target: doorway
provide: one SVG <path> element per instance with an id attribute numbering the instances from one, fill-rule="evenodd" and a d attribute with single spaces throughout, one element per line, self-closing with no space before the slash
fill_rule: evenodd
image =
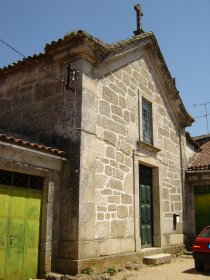
<path id="1" fill-rule="evenodd" d="M 8 280 L 13 279 L 25 280 L 31 278 L 37 278 L 38 274 L 39 258 L 39 247 L 40 225 L 41 208 L 42 194 L 43 178 L 19 173 L 0 170 L 0 229 L 1 233 L 0 244 L 0 279 Z"/>
<path id="2" fill-rule="evenodd" d="M 196 230 L 196 234 L 200 233 L 201 230 L 206 226 L 210 224 L 210 214 L 209 216 L 210 210 L 210 186 L 198 186 L 200 187 L 195 187 L 195 212 Z"/>
<path id="3" fill-rule="evenodd" d="M 139 192 L 140 198 L 139 196 L 140 208 L 140 226 L 141 242 L 142 248 L 152 247 L 153 245 L 153 221 L 152 208 L 153 210 L 152 203 L 152 168 L 143 165 L 139 165 L 139 185 L 140 189 Z"/>

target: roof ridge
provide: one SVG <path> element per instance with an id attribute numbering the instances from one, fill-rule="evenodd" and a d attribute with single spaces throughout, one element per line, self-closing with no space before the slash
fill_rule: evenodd
<path id="1" fill-rule="evenodd" d="M 195 140 L 198 140 L 210 137 L 210 134 L 202 134 L 204 135 L 195 136 L 191 137 Z"/>
<path id="2" fill-rule="evenodd" d="M 42 58 L 46 56 L 49 50 L 53 48 L 57 45 L 73 38 L 74 37 L 80 37 L 84 36 L 98 44 L 107 49 L 111 49 L 124 46 L 128 43 L 130 43 L 136 40 L 137 39 L 142 39 L 148 36 L 154 35 L 153 32 L 145 32 L 140 35 L 136 36 L 133 36 L 127 39 L 124 39 L 117 42 L 111 43 L 106 43 L 102 40 L 89 34 L 89 33 L 84 30 L 78 29 L 67 34 L 57 40 L 54 41 L 54 40 L 49 43 L 46 43 L 43 49 L 43 52 L 39 52 L 38 54 L 28 55 L 30 56 L 24 57 L 21 61 L 21 59 L 0 68 L 0 72 L 2 72 L 11 69 L 16 66 L 23 65 L 23 64 L 32 62 L 33 60 Z"/>

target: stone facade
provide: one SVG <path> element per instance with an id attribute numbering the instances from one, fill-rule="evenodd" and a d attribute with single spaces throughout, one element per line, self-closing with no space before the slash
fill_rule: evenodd
<path id="1" fill-rule="evenodd" d="M 0 114 L 1 130 L 17 135 L 23 135 L 28 138 L 53 146 L 59 146 L 64 149 L 69 160 L 63 169 L 62 182 L 59 192 L 59 229 L 54 233 L 58 241 L 55 245 L 52 270 L 64 273 L 76 273 L 88 264 L 95 264 L 107 257 L 121 256 L 142 251 L 142 237 L 139 229 L 141 224 L 139 169 L 141 165 L 151 167 L 152 174 L 152 246 L 166 248 L 183 244 L 182 217 L 183 219 L 183 160 L 186 148 L 185 139 L 185 126 L 192 124 L 192 118 L 187 114 L 165 63 L 153 34 L 146 33 L 118 44 L 108 46 L 81 31 L 67 36 L 62 40 L 47 46 L 45 54 L 38 57 L 35 65 L 35 58 L 29 59 L 28 64 L 23 62 L 11 67 L 0 70 L 0 89 L 1 107 Z M 142 97 L 152 103 L 153 137 L 153 145 L 144 143 L 142 132 Z M 79 79 L 73 79 L 66 87 L 66 66 L 70 63 L 71 69 L 79 70 Z M 41 70 L 40 66 L 61 80 L 64 78 L 64 84 Z M 180 215 L 180 221 L 174 227 L 174 214 Z"/>
<path id="2" fill-rule="evenodd" d="M 95 82 L 91 81 L 88 75 L 84 76 L 83 87 L 84 107 L 92 103 L 92 112 L 90 121 L 95 120 L 95 127 L 90 131 L 84 131 L 81 138 L 82 144 L 81 165 L 91 176 L 90 180 L 81 185 L 81 190 L 86 189 L 80 195 L 80 203 L 84 198 L 85 204 L 79 204 L 85 207 L 80 211 L 89 217 L 83 220 L 95 228 L 89 238 L 95 240 L 97 249 L 94 257 L 137 251 L 141 249 L 139 226 L 139 189 L 138 177 L 134 183 L 135 173 L 138 174 L 139 163 L 154 167 L 154 182 L 158 190 L 154 190 L 154 209 L 158 219 L 154 228 L 156 232 L 154 240 L 155 246 L 167 246 L 171 244 L 181 244 L 183 239 L 181 222 L 176 231 L 173 228 L 173 213 L 179 213 L 182 221 L 182 187 L 180 149 L 180 135 L 179 128 L 167 103 L 166 94 L 157 78 L 151 62 L 147 56 L 140 53 L 140 58 L 127 65 L 124 61 L 118 61 L 119 65 L 109 66 L 112 74 L 106 73 Z M 153 107 L 153 120 L 154 146 L 161 150 L 157 153 L 149 151 L 137 144 L 142 137 L 141 132 L 141 105 L 142 96 L 150 101 Z M 89 190 L 91 192 L 92 202 L 87 200 Z M 132 61 L 132 55 L 123 59 Z M 101 71 L 106 71 L 106 66 Z M 85 233 L 85 240 L 88 240 Z"/>

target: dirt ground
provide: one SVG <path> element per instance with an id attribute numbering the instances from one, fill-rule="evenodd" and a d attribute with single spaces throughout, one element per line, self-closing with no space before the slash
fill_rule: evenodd
<path id="1" fill-rule="evenodd" d="M 208 279 L 206 278 L 210 276 L 210 267 L 206 268 L 202 273 L 196 271 L 194 267 L 194 261 L 192 256 L 183 256 L 178 258 L 172 259 L 171 263 L 157 266 L 144 266 L 137 270 L 127 270 L 127 269 L 123 271 L 118 273 L 111 277 L 112 280 L 135 280 L 139 279 L 148 280 L 196 280 Z"/>
<path id="2" fill-rule="evenodd" d="M 114 266 L 112 269 L 110 266 L 110 271 L 100 275 L 94 275 L 80 274 L 76 276 L 71 276 L 67 275 L 61 279 L 70 280 L 142 280 L 202 280 L 210 278 L 210 266 L 205 268 L 204 272 L 197 272 L 194 267 L 194 261 L 192 257 L 191 252 L 190 254 L 181 256 L 176 258 L 172 258 L 171 263 L 155 266 L 148 266 L 141 264 L 133 264 L 131 263 L 126 265 L 126 268 L 119 272 L 114 273 L 114 276 L 109 273 L 114 271 Z M 56 278 L 47 278 L 50 279 L 58 279 Z"/>

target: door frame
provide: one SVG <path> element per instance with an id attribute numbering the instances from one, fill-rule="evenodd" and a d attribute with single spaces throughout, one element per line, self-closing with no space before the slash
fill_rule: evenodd
<path id="1" fill-rule="evenodd" d="M 51 266 L 52 266 L 51 262 L 52 254 L 52 233 L 53 219 L 53 215 L 54 191 L 54 183 L 50 175 L 46 169 L 45 172 L 39 171 L 41 172 L 35 172 L 35 170 L 26 170 L 23 168 L 11 169 L 13 168 L 6 168 L 0 164 L 0 169 L 11 172 L 16 172 L 28 175 L 37 176 L 43 177 L 44 181 L 43 182 L 41 202 L 40 217 L 40 226 L 39 231 L 40 231 L 38 260 L 38 268 L 37 277 L 43 278 L 47 272 L 52 270 Z"/>
<path id="2" fill-rule="evenodd" d="M 39 278 L 44 278 L 47 272 L 55 270 L 57 265 L 58 244 L 60 237 L 59 221 L 60 201 L 60 194 L 62 190 L 63 182 L 63 172 L 69 168 L 69 163 L 68 159 L 56 153 L 49 152 L 42 148 L 37 146 L 29 145 L 29 142 L 19 144 L 19 141 L 5 139 L 1 141 L 0 146 L 1 155 L 0 162 L 0 169 L 13 172 L 17 172 L 29 175 L 39 176 L 44 178 L 41 212 L 40 231 L 39 272 Z"/>
<path id="3" fill-rule="evenodd" d="M 134 188 L 135 198 L 134 202 L 135 212 L 135 231 L 136 251 L 139 252 L 142 250 L 140 228 L 140 216 L 141 214 L 139 210 L 140 203 L 139 198 L 139 192 L 140 188 L 139 181 L 139 166 L 142 165 L 152 168 L 152 203 L 153 207 L 152 211 L 153 227 L 153 234 L 152 238 L 154 247 L 161 247 L 163 240 L 161 234 L 161 212 L 160 191 L 161 173 L 159 172 L 160 168 L 160 164 L 159 161 L 152 157 L 148 157 L 141 153 L 136 152 L 134 155 Z"/>

